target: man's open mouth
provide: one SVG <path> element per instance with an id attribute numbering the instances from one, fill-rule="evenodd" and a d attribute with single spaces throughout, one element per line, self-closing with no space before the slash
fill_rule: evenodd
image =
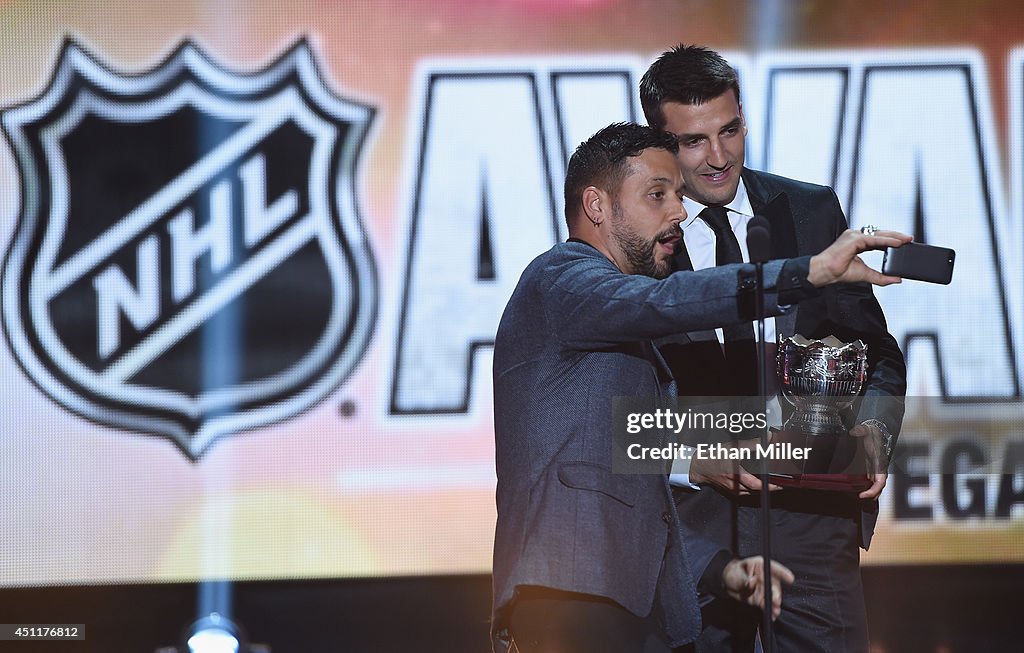
<path id="1" fill-rule="evenodd" d="M 681 241 L 681 236 L 677 233 L 665 235 L 657 239 L 658 244 L 664 248 L 668 252 L 673 254 L 677 252 Z"/>

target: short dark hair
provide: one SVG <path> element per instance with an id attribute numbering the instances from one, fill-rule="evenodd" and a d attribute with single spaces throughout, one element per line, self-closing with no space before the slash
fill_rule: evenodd
<path id="1" fill-rule="evenodd" d="M 649 68 L 643 76 L 640 83 L 641 104 L 648 123 L 653 129 L 664 130 L 665 120 L 661 105 L 665 102 L 676 102 L 687 105 L 697 105 L 718 97 L 731 88 L 739 103 L 740 93 L 737 73 L 720 54 L 703 46 L 680 44 L 663 53 Z"/>
<path id="2" fill-rule="evenodd" d="M 613 195 L 617 194 L 629 170 L 627 158 L 638 156 L 647 148 L 660 148 L 675 154 L 678 150 L 678 144 L 674 136 L 634 123 L 621 122 L 612 124 L 600 130 L 577 147 L 568 163 L 565 182 L 565 216 L 567 225 L 571 226 L 580 209 L 583 191 L 589 186 L 599 187 Z"/>

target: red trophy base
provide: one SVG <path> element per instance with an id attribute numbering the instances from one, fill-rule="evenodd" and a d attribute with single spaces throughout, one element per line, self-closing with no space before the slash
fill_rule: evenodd
<path id="1" fill-rule="evenodd" d="M 769 482 L 784 487 L 854 493 L 858 493 L 870 487 L 873 482 L 868 472 L 863 439 L 843 434 L 817 435 L 791 431 L 783 431 L 771 428 L 770 445 L 780 445 L 773 448 L 782 453 L 782 457 L 768 459 Z M 797 452 L 807 454 L 798 459 Z"/>

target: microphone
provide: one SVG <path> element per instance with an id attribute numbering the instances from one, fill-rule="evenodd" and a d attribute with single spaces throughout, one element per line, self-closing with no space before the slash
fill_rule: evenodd
<path id="1" fill-rule="evenodd" d="M 770 225 L 766 218 L 755 216 L 748 222 L 746 239 L 749 258 L 750 263 L 763 263 L 769 259 L 771 246 L 770 239 Z"/>
<path id="2" fill-rule="evenodd" d="M 764 348 L 765 336 L 763 263 L 769 259 L 771 250 L 770 235 L 770 224 L 764 217 L 756 216 L 748 222 L 746 238 L 749 260 L 756 268 L 756 277 L 755 310 L 758 317 L 758 342 L 763 344 L 757 347 L 758 393 L 762 406 L 764 406 L 767 383 L 767 362 Z M 771 543 L 770 494 L 768 489 L 770 478 L 766 459 L 762 459 L 758 476 L 762 484 L 760 495 L 761 501 L 763 573 L 765 579 L 771 579 Z M 767 581 L 764 596 L 765 606 L 762 616 L 762 631 L 764 638 L 766 653 L 773 653 L 775 647 L 771 612 L 772 594 L 771 583 Z M 770 442 L 769 430 L 764 429 L 761 434 L 761 445 L 767 449 Z"/>

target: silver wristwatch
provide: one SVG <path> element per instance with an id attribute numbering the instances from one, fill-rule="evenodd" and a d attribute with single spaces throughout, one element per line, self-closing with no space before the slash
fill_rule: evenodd
<path id="1" fill-rule="evenodd" d="M 891 460 L 893 445 L 893 436 L 888 429 L 884 422 L 878 419 L 873 418 L 864 421 L 862 424 L 875 427 L 879 430 L 882 436 L 882 447 L 887 461 Z"/>

